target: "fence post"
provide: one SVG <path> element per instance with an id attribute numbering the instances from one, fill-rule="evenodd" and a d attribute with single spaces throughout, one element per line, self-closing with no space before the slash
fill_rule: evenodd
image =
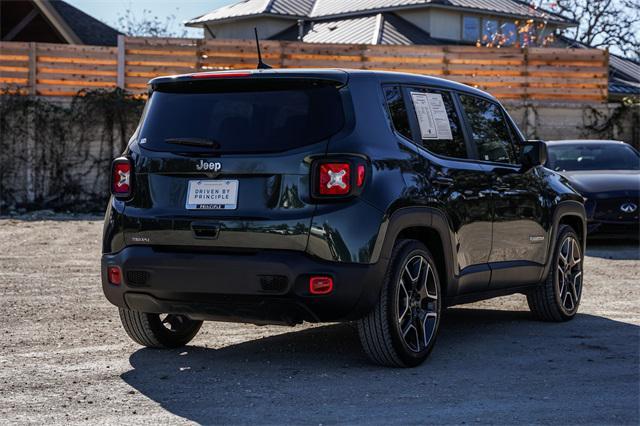
<path id="1" fill-rule="evenodd" d="M 604 69 L 606 70 L 607 76 L 607 81 L 609 81 L 608 73 L 610 61 L 610 55 L 609 48 L 608 48 L 603 52 L 604 58 Z M 608 102 L 609 95 L 609 91 L 608 84 L 606 84 L 605 87 L 603 95 L 603 102 Z"/>
<path id="2" fill-rule="evenodd" d="M 124 90 L 125 88 L 125 73 L 126 55 L 125 44 L 126 40 L 124 35 L 118 35 L 117 40 L 117 87 Z"/>
<path id="3" fill-rule="evenodd" d="M 30 42 L 29 45 L 29 81 L 29 95 L 37 95 L 37 44 L 34 42 Z"/>
<path id="4" fill-rule="evenodd" d="M 442 49 L 443 56 L 442 65 L 442 76 L 446 76 L 450 75 L 449 65 L 450 61 L 450 57 L 449 53 L 450 53 L 448 46 L 443 46 Z"/>
<path id="5" fill-rule="evenodd" d="M 198 72 L 204 68 L 204 55 L 206 55 L 206 38 L 196 39 L 195 60 L 195 71 L 193 72 Z"/>
<path id="6" fill-rule="evenodd" d="M 522 76 L 525 78 L 522 84 L 524 89 L 523 99 L 526 104 L 528 104 L 530 96 L 529 85 L 529 50 L 528 46 L 525 46 L 522 51 L 523 55 L 523 65 Z"/>

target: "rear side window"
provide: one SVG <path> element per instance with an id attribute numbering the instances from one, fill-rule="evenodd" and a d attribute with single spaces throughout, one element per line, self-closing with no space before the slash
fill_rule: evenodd
<path id="1" fill-rule="evenodd" d="M 402 94 L 402 90 L 396 86 L 391 87 L 385 87 L 384 90 L 386 100 L 390 116 L 394 129 L 403 136 L 411 140 L 413 139 L 412 137 L 409 120 L 405 103 Z"/>
<path id="2" fill-rule="evenodd" d="M 477 146 L 480 160 L 486 161 L 508 163 L 516 163 L 510 132 L 508 128 L 507 123 L 501 109 L 497 104 L 477 97 L 465 95 L 460 95 L 460 99 L 471 131 L 474 142 Z"/>
<path id="3" fill-rule="evenodd" d="M 446 91 L 428 88 L 417 88 L 411 87 L 409 91 L 421 134 L 421 143 L 424 148 L 435 154 L 455 158 L 467 158 L 467 151 L 460 119 L 458 115 L 450 93 Z"/>
<path id="4" fill-rule="evenodd" d="M 224 89 L 204 92 L 193 90 L 156 91 L 151 95 L 140 133 L 140 140 L 144 148 L 153 150 L 179 152 L 200 152 L 212 148 L 171 144 L 166 140 L 193 139 L 212 141 L 220 147 L 215 152 L 230 153 L 260 153 L 285 151 L 325 140 L 342 130 L 345 120 L 341 97 L 336 87 L 322 84 L 286 85 L 280 84 L 267 87 L 238 87 L 228 91 Z"/>

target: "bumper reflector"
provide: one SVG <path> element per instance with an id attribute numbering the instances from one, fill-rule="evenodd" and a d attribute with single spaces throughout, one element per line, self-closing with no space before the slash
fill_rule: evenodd
<path id="1" fill-rule="evenodd" d="M 122 283 L 122 275 L 120 267 L 116 266 L 109 266 L 107 270 L 108 274 L 108 280 L 110 284 L 118 286 Z"/>
<path id="2" fill-rule="evenodd" d="M 309 282 L 309 290 L 311 294 L 318 295 L 323 295 L 331 293 L 333 289 L 333 280 L 331 277 L 321 276 L 311 276 Z"/>

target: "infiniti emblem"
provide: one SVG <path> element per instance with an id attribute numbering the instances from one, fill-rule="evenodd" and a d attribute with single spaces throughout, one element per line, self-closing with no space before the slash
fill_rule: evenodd
<path id="1" fill-rule="evenodd" d="M 632 203 L 625 203 L 620 206 L 620 210 L 625 213 L 632 213 L 636 211 L 638 207 L 636 204 Z"/>

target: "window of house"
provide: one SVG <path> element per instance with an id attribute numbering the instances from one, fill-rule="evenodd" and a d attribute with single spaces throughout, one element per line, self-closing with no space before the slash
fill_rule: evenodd
<path id="1" fill-rule="evenodd" d="M 395 86 L 384 87 L 384 92 L 391 121 L 395 130 L 402 135 L 411 140 L 412 140 L 412 136 L 410 126 L 407 110 L 400 87 Z"/>
<path id="2" fill-rule="evenodd" d="M 410 87 L 409 91 L 414 112 L 420 129 L 422 147 L 435 154 L 455 158 L 467 158 L 467 152 L 463 133 L 458 115 L 450 93 L 442 90 Z"/>
<path id="3" fill-rule="evenodd" d="M 483 22 L 482 43 L 494 43 L 498 40 L 499 28 L 499 23 L 497 20 L 485 19 Z"/>
<path id="4" fill-rule="evenodd" d="M 517 25 L 513 22 L 504 22 L 501 27 L 501 32 L 503 36 L 504 44 L 508 46 L 516 44 L 518 40 L 518 30 Z"/>
<path id="5" fill-rule="evenodd" d="M 468 41 L 475 42 L 480 40 L 480 18 L 468 16 L 463 16 L 463 32 L 462 36 L 463 40 Z"/>
<path id="6" fill-rule="evenodd" d="M 508 163 L 516 163 L 516 160 L 509 129 L 501 108 L 495 103 L 477 97 L 466 95 L 460 95 L 460 99 L 472 134 L 473 140 L 478 149 L 479 159 L 485 161 Z"/>

